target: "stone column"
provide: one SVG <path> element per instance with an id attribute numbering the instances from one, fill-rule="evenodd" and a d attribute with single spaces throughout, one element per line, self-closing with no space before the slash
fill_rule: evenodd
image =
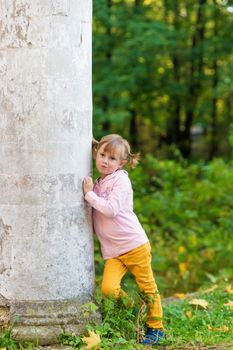
<path id="1" fill-rule="evenodd" d="M 94 286 L 93 247 L 90 213 L 83 200 L 82 189 L 82 178 L 90 172 L 91 160 L 92 116 L 91 67 L 91 27 L 92 5 L 91 0 L 0 0 L 0 180 L 0 327 L 4 322 L 14 324 L 13 331 L 16 337 L 22 340 L 37 340 L 41 343 L 55 343 L 61 331 L 78 331 L 91 320 L 84 319 L 81 305 L 91 299 Z"/>

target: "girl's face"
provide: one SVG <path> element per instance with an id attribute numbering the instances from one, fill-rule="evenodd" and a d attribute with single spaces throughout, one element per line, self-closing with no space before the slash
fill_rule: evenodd
<path id="1" fill-rule="evenodd" d="M 96 159 L 96 166 L 102 178 L 110 174 L 111 174 L 120 168 L 121 168 L 124 162 L 122 160 L 119 152 L 111 153 L 105 151 L 104 149 L 106 145 L 107 144 L 103 144 L 99 149 L 97 152 Z"/>

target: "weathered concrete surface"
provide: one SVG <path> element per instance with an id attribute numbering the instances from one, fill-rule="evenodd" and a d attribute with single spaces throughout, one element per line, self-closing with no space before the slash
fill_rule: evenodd
<path id="1" fill-rule="evenodd" d="M 26 342 L 29 340 L 35 343 L 37 343 L 38 338 L 41 345 L 51 344 L 55 344 L 59 343 L 59 336 L 64 332 L 72 334 L 77 334 L 83 333 L 86 326 L 100 320 L 99 314 L 93 311 L 88 311 L 88 303 L 83 304 L 83 299 L 71 299 L 51 301 L 11 301 L 10 310 L 10 318 L 13 323 L 16 322 L 16 326 L 13 327 L 12 332 L 14 338 L 22 343 Z"/>
<path id="2" fill-rule="evenodd" d="M 77 314 L 80 305 L 90 299 L 94 288 L 93 247 L 90 214 L 83 201 L 81 182 L 83 177 L 90 172 L 92 127 L 91 56 L 91 28 L 92 6 L 91 0 L 0 0 L 0 188 L 0 297 L 8 302 L 9 306 L 2 306 L 2 313 L 10 316 L 11 323 L 17 314 L 18 333 L 23 333 L 22 327 L 29 329 L 29 324 L 24 324 L 25 316 L 34 325 L 36 317 L 42 325 L 47 313 L 51 319 L 46 302 L 52 307 L 54 320 L 59 319 L 55 326 L 64 329 L 64 323 L 75 326 L 80 323 L 80 315 L 66 319 L 69 312 Z M 34 315 L 41 306 L 43 317 Z M 60 301 L 63 311 L 58 315 Z M 62 303 L 69 300 L 70 304 Z"/>

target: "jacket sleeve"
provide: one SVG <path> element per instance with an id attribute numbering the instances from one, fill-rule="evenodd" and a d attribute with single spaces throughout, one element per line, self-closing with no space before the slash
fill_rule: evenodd
<path id="1" fill-rule="evenodd" d="M 121 178 L 116 181 L 113 185 L 112 191 L 110 193 L 108 199 L 102 198 L 104 197 L 99 197 L 94 191 L 90 191 L 86 193 L 85 198 L 86 201 L 94 208 L 99 211 L 103 214 L 108 217 L 113 217 L 117 215 L 122 207 L 126 199 L 127 195 L 129 192 L 129 179 L 127 182 L 123 179 Z"/>

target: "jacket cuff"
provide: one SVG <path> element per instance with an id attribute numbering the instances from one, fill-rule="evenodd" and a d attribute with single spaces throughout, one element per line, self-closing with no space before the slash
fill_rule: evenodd
<path id="1" fill-rule="evenodd" d="M 93 192 L 95 191 L 90 191 L 86 193 L 84 199 L 85 197 L 85 200 L 89 203 L 93 203 L 96 199 L 97 195 Z"/>

